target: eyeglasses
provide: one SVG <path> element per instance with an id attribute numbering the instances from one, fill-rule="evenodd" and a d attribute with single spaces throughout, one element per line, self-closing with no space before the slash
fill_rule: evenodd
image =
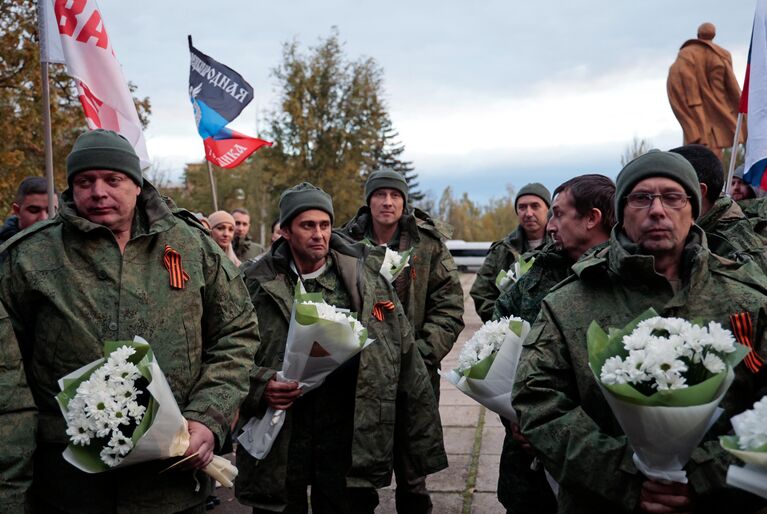
<path id="1" fill-rule="evenodd" d="M 659 198 L 663 206 L 672 209 L 681 209 L 686 205 L 690 196 L 680 192 L 668 192 L 659 194 L 643 193 L 632 193 L 626 196 L 627 203 L 629 207 L 641 209 L 650 207 L 656 198 Z"/>

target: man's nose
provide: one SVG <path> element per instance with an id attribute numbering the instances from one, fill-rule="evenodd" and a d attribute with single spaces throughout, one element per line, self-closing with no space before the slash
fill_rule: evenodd
<path id="1" fill-rule="evenodd" d="M 660 197 L 653 197 L 650 205 L 648 209 L 651 215 L 666 215 L 665 208 Z"/>

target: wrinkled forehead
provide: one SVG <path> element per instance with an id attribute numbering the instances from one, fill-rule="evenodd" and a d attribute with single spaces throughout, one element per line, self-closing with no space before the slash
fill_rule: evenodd
<path id="1" fill-rule="evenodd" d="M 524 206 L 531 206 L 535 207 L 537 205 L 545 206 L 545 202 L 539 197 L 535 195 L 524 195 L 517 199 L 516 203 L 518 209 Z"/>
<path id="2" fill-rule="evenodd" d="M 240 212 L 235 212 L 232 214 L 236 222 L 245 223 L 249 223 L 250 221 L 250 216 L 247 214 Z"/>

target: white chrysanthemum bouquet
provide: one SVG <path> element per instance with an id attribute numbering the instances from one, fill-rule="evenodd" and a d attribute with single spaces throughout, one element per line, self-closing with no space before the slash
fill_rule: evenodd
<path id="1" fill-rule="evenodd" d="M 732 417 L 731 422 L 736 435 L 720 437 L 720 445 L 745 463 L 745 467 L 730 465 L 727 475 L 727 484 L 767 498 L 767 395 L 755 403 L 752 409 Z"/>
<path id="2" fill-rule="evenodd" d="M 607 334 L 594 321 L 588 329 L 587 340 L 590 367 L 634 451 L 634 464 L 647 477 L 686 483 L 686 474 L 682 469 L 710 426 L 721 412 L 717 407 L 734 378 L 733 368 L 745 357 L 749 349 L 737 343 L 730 331 L 723 329 L 719 323 L 697 324 L 683 319 L 659 317 L 652 308 L 621 329 L 610 328 Z"/>
<path id="3" fill-rule="evenodd" d="M 503 292 L 507 290 L 525 274 L 532 266 L 535 260 L 535 258 L 524 259 L 523 255 L 518 255 L 510 270 L 501 270 L 496 277 L 495 284 L 499 291 Z"/>
<path id="4" fill-rule="evenodd" d="M 320 293 L 306 293 L 300 281 L 296 287 L 293 308 L 287 336 L 284 358 L 281 371 L 277 373 L 277 380 L 299 382 L 302 390 L 307 392 L 321 385 L 329 374 L 358 353 L 373 341 L 367 338 L 367 329 L 358 321 L 353 313 L 326 303 Z M 238 441 L 255 458 L 262 459 L 268 454 L 284 422 L 284 411 L 269 407 L 262 418 L 252 417 L 244 426 Z"/>
<path id="5" fill-rule="evenodd" d="M 529 323 L 519 318 L 511 317 L 485 323 L 464 345 L 459 355 L 457 367 L 449 372 L 440 374 L 464 393 L 489 409 L 516 423 L 516 414 L 511 404 L 511 392 L 522 347 L 522 344 L 530 329 Z"/>
<path id="6" fill-rule="evenodd" d="M 411 248 L 401 253 L 393 250 L 387 247 L 380 271 L 380 274 L 391 283 L 395 280 L 404 269 L 410 265 L 409 262 L 413 249 Z"/>
<path id="7" fill-rule="evenodd" d="M 189 438 L 187 423 L 176 403 L 169 385 L 156 360 L 149 344 L 138 336 L 132 341 L 109 341 L 104 344 L 104 357 L 73 372 L 59 380 L 61 391 L 56 398 L 66 422 L 70 443 L 64 453 L 65 459 L 84 472 L 96 473 L 113 468 L 153 460 L 182 456 L 188 448 Z M 204 471 L 227 487 L 231 487 L 238 470 L 226 459 L 215 455 L 213 462 Z"/>

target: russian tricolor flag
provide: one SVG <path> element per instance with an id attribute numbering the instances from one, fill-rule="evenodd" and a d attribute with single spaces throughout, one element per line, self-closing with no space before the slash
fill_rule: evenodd
<path id="1" fill-rule="evenodd" d="M 765 170 L 767 166 L 767 0 L 757 0 L 748 62 L 740 106 L 740 113 L 748 113 L 748 121 L 749 135 L 746 146 L 744 181 L 767 192 L 767 174 Z"/>
<path id="2" fill-rule="evenodd" d="M 203 139 L 207 160 L 223 168 L 234 168 L 262 146 L 272 146 L 271 142 L 247 136 L 227 128 L 226 125 L 237 117 L 253 98 L 253 89 L 240 74 L 197 50 L 192 44 L 192 39 L 190 35 L 188 39 L 191 57 L 189 87 L 190 99 L 193 105 L 198 132 Z"/>

